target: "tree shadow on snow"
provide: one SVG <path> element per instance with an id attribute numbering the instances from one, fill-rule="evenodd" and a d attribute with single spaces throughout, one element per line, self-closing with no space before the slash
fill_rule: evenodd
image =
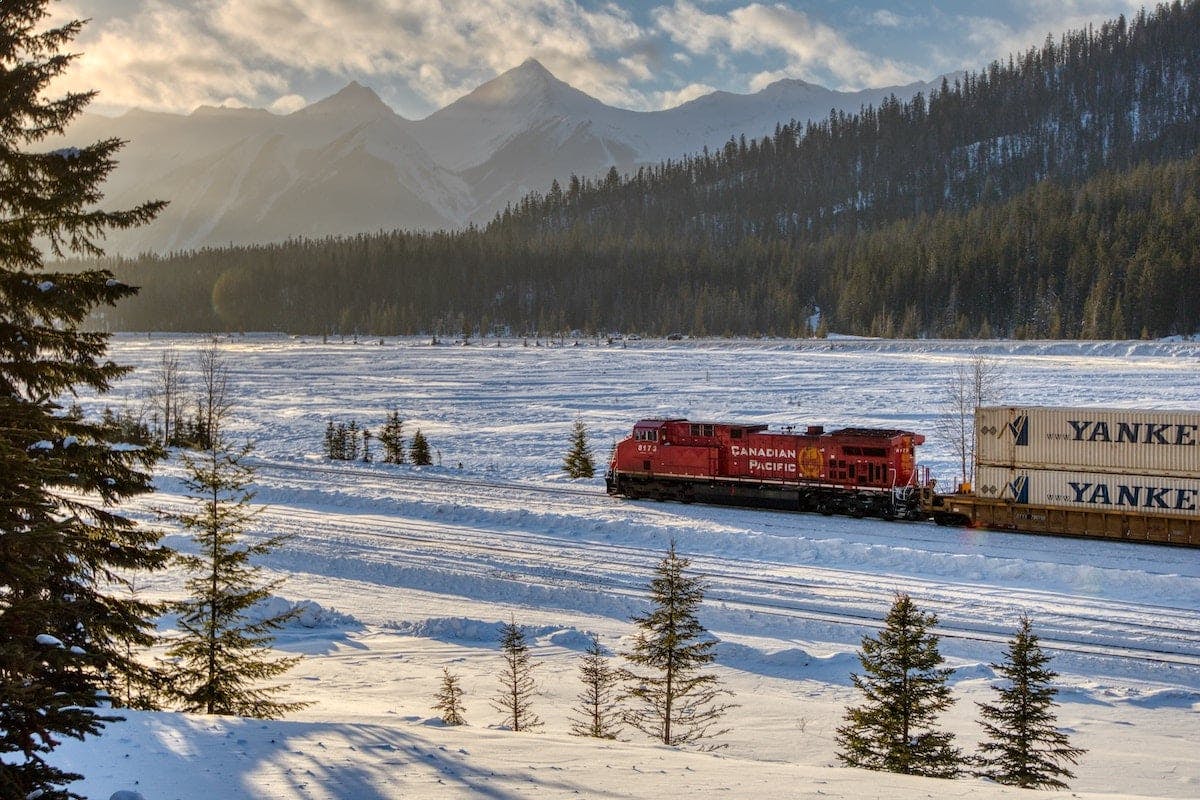
<path id="1" fill-rule="evenodd" d="M 416 730 L 367 724 L 321 724 L 188 715 L 166 712 L 123 712 L 126 721 L 112 724 L 105 730 L 103 752 L 111 756 L 101 769 L 86 742 L 63 746 L 55 754 L 58 765 L 85 773 L 85 784 L 74 787 L 92 796 L 106 796 L 119 789 L 135 789 L 147 797 L 177 797 L 181 779 L 187 782 L 187 795 L 230 799 L 312 795 L 377 800 L 445 793 L 446 788 L 461 787 L 471 795 L 498 800 L 528 796 L 528 789 L 556 794 L 586 793 L 586 786 L 571 785 L 567 780 L 548 779 L 536 765 L 496 770 L 494 755 L 487 766 L 474 764 L 462 736 L 447 731 L 443 738 L 435 725 Z M 518 793 L 505 787 L 518 785 L 525 790 Z"/>

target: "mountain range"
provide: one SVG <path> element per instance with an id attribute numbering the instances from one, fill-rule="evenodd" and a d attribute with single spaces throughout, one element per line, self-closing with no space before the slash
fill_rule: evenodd
<path id="1" fill-rule="evenodd" d="M 110 235 L 105 248 L 111 255 L 175 251 L 397 229 L 455 229 L 489 222 L 505 206 L 573 175 L 595 177 L 614 167 L 621 173 L 720 146 L 732 138 L 769 136 L 779 123 L 827 118 L 832 109 L 852 113 L 894 95 L 903 101 L 936 85 L 921 83 L 844 93 L 796 80 L 780 80 L 753 94 L 714 92 L 665 111 L 641 112 L 611 107 L 561 81 L 531 58 L 422 120 L 401 118 L 370 89 L 354 81 L 335 94 L 285 116 L 258 109 L 201 106 L 188 115 L 132 110 L 118 117 L 83 114 L 67 133 L 67 142 L 116 137 L 128 142 L 105 188 L 106 206 L 121 209 L 152 198 L 171 202 L 153 224 Z"/>

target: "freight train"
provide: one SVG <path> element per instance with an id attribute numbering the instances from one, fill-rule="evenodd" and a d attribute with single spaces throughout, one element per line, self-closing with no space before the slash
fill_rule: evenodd
<path id="1" fill-rule="evenodd" d="M 911 520 L 932 520 L 938 524 L 1200 546 L 1200 413 L 1027 407 L 988 407 L 975 410 L 976 480 L 950 493 L 939 493 L 927 470 L 917 465 L 916 448 L 926 440 L 920 433 L 896 429 L 848 428 L 826 432 L 821 426 L 773 431 L 767 425 L 692 421 L 680 418 L 640 420 L 628 437 L 616 445 L 605 481 L 612 495 Z"/>

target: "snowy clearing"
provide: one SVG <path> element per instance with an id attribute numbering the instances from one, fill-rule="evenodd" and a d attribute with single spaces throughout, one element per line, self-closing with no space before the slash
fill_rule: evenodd
<path id="1" fill-rule="evenodd" d="M 287 579 L 285 599 L 317 603 L 277 643 L 281 651 L 307 655 L 288 677 L 290 696 L 314 705 L 280 722 L 135 713 L 97 739 L 63 745 L 56 759 L 88 777 L 75 790 L 100 800 L 123 788 L 159 798 L 656 797 L 695 792 L 736 797 L 1016 797 L 1025 793 L 975 780 L 935 781 L 836 768 L 833 737 L 846 705 L 859 699 L 849 680 L 859 640 L 881 621 L 897 590 L 908 592 L 920 608 L 937 612 L 958 702 L 942 722 L 968 750 L 979 740 L 974 701 L 991 701 L 992 668 L 1022 613 L 1029 613 L 1060 675 L 1059 722 L 1087 752 L 1071 784 L 1076 796 L 1200 797 L 1200 550 L 939 528 L 935 526 L 612 499 L 604 495 L 603 480 L 567 481 L 560 469 L 577 416 L 587 425 L 597 465 L 641 417 L 666 416 L 803 425 L 900 427 L 927 434 L 920 460 L 947 486 L 957 479 L 951 447 L 936 432 L 942 388 L 959 360 L 982 351 L 1003 365 L 1003 403 L 1181 409 L 1200 407 L 1200 343 L 1154 342 L 637 341 L 611 347 L 589 340 L 565 347 L 489 341 L 463 348 L 407 338 L 340 342 L 246 335 L 223 342 L 238 403 L 234 431 L 257 442 L 260 534 L 287 532 L 295 537 L 266 564 Z M 627 733 L 628 742 L 596 743 L 566 735 L 578 686 L 578 658 L 592 632 L 614 653 L 633 630 L 628 617 L 644 609 L 647 577 L 672 539 L 710 584 L 702 621 L 720 641 L 718 672 L 738 703 L 720 754 L 676 751 Z M 498 623 L 513 618 L 534 640 L 544 733 L 517 734 L 494 728 Z M 326 422 L 356 422 L 377 431 L 390 410 L 398 409 L 408 436 L 420 427 L 436 454 L 433 468 L 328 462 L 319 455 Z M 79 399 L 90 414 L 107 405 L 145 411 L 154 368 L 164 349 L 174 348 L 189 369 L 204 337 L 129 334 L 114 337 L 113 359 L 139 368 L 107 397 Z M 434 725 L 431 707 L 443 665 L 463 676 L 469 725 L 456 729 Z M 160 466 L 159 492 L 130 512 L 141 519 L 182 504 L 177 458 Z M 146 583 L 149 594 L 175 597 L 180 576 L 166 573 Z M 169 543 L 186 550 L 186 538 L 168 530 Z"/>

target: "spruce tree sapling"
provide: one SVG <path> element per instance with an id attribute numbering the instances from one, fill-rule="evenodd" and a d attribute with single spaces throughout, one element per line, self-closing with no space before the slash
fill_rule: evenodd
<path id="1" fill-rule="evenodd" d="M 333 420 L 329 419 L 325 431 L 323 445 L 326 458 L 334 461 L 335 455 L 335 449 L 336 431 Z"/>
<path id="2" fill-rule="evenodd" d="M 380 445 L 383 449 L 383 459 L 384 463 L 401 464 L 406 462 L 405 449 L 403 435 L 403 422 L 400 418 L 398 411 L 393 410 L 388 416 L 379 436 Z"/>
<path id="3" fill-rule="evenodd" d="M 622 656 L 632 665 L 621 672 L 627 695 L 638 704 L 624 716 L 627 723 L 664 744 L 671 745 L 699 744 L 706 750 L 725 746 L 710 741 L 729 731 L 721 725 L 721 718 L 733 706 L 719 699 L 732 693 L 721 687 L 716 676 L 701 670 L 715 660 L 716 642 L 699 622 L 697 615 L 706 588 L 701 578 L 685 574 L 690 562 L 678 555 L 673 540 L 666 555 L 657 566 L 649 588 L 652 607 L 649 613 L 632 618 L 638 629 L 632 648 Z"/>
<path id="4" fill-rule="evenodd" d="M 251 540 L 247 530 L 260 509 L 252 507 L 254 469 L 246 461 L 251 445 L 233 448 L 218 430 L 211 447 L 201 455 L 184 455 L 186 493 L 198 506 L 194 511 L 169 515 L 190 533 L 197 552 L 178 557 L 190 574 L 185 584 L 189 597 L 177 603 L 179 636 L 167 651 L 177 664 L 170 689 L 185 711 L 274 719 L 308 704 L 276 700 L 286 686 L 262 684 L 290 669 L 300 657 L 274 657 L 269 653 L 274 633 L 294 617 L 295 610 L 255 619 L 253 608 L 270 597 L 283 580 L 266 581 L 252 559 L 268 554 L 287 540 L 286 534 Z"/>
<path id="5" fill-rule="evenodd" d="M 580 679 L 584 687 L 577 697 L 578 704 L 571 719 L 571 734 L 579 736 L 587 736 L 604 739 L 616 739 L 620 731 L 621 712 L 618 704 L 620 685 L 620 671 L 610 665 L 597 637 L 593 635 L 580 664 Z"/>
<path id="6" fill-rule="evenodd" d="M 1021 620 L 1017 633 L 1009 643 L 1004 663 L 991 665 L 1006 682 L 995 688 L 998 696 L 995 704 L 978 703 L 986 739 L 982 742 L 978 761 L 982 774 L 1000 783 L 1033 789 L 1069 789 L 1064 779 L 1075 777 L 1065 764 L 1076 764 L 1086 750 L 1071 746 L 1066 734 L 1057 728 L 1054 711 L 1056 690 L 1051 684 L 1057 674 L 1048 667 L 1049 658 L 1041 648 L 1029 617 L 1025 616 Z"/>
<path id="7" fill-rule="evenodd" d="M 570 449 L 564 460 L 563 469 L 571 479 L 586 478 L 594 477 L 594 461 L 588 444 L 585 425 L 581 419 L 576 419 L 573 427 L 572 444 Z"/>
<path id="8" fill-rule="evenodd" d="M 103 394 L 130 369 L 107 360 L 108 335 L 80 330 L 89 314 L 137 293 L 106 269 L 46 270 L 43 255 L 99 257 L 97 242 L 108 232 L 149 222 L 164 204 L 148 203 L 126 211 L 103 211 L 101 187 L 123 142 L 116 139 L 43 151 L 38 149 L 47 138 L 61 135 L 92 99 L 94 91 L 46 97 L 78 57 L 66 51 L 85 24 L 78 20 L 49 22 L 48 0 L 4 0 L 0 5 L 0 321 L 0 723 L 0 796 L 48 800 L 76 796 L 63 787 L 77 778 L 47 758 L 63 739 L 95 735 L 112 716 L 101 693 L 105 675 L 133 670 L 127 644 L 136 651 L 154 642 L 152 621 L 161 609 L 128 593 L 135 573 L 161 569 L 170 560 L 158 531 L 138 525 L 113 510 L 119 503 L 152 490 L 150 473 L 157 450 L 127 446 L 116 428 L 68 415 L 55 399 L 82 390 Z"/>
<path id="9" fill-rule="evenodd" d="M 541 727 L 543 723 L 532 709 L 532 702 L 538 691 L 533 675 L 533 664 L 523 631 L 513 622 L 503 624 L 501 635 L 501 649 L 503 657 L 503 665 L 499 675 L 499 691 L 492 701 L 493 707 L 504 714 L 504 722 L 511 730 L 519 732 L 533 730 Z"/>
<path id="10" fill-rule="evenodd" d="M 410 459 L 412 464 L 419 466 L 427 466 L 432 464 L 432 457 L 428 441 L 418 428 L 413 435 L 410 450 Z"/>
<path id="11" fill-rule="evenodd" d="M 864 704 L 847 710 L 844 725 L 836 729 L 837 759 L 846 766 L 951 779 L 962 772 L 963 758 L 958 748 L 953 747 L 953 734 L 934 730 L 935 717 L 954 703 L 947 682 L 950 671 L 941 667 L 943 659 L 938 650 L 938 637 L 929 630 L 937 624 L 936 614 L 919 612 L 907 594 L 899 594 L 893 604 L 878 637 L 864 636 L 859 654 L 863 674 L 852 674 L 852 681 L 864 696 Z"/>
<path id="12" fill-rule="evenodd" d="M 441 685 L 435 697 L 435 703 L 433 710 L 438 711 L 441 719 L 446 725 L 457 726 L 465 724 L 464 709 L 462 701 L 463 692 L 457 676 L 450 672 L 448 668 L 444 666 Z"/>

